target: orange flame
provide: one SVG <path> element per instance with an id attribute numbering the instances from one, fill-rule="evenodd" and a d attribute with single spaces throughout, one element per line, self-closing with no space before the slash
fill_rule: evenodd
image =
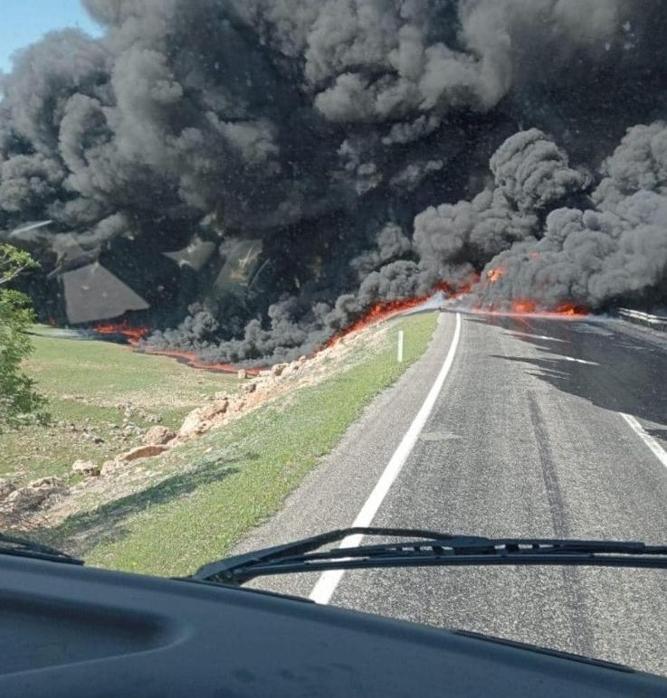
<path id="1" fill-rule="evenodd" d="M 177 359 L 180 362 L 193 368 L 216 372 L 234 373 L 238 372 L 238 367 L 227 363 L 207 363 L 203 361 L 193 352 L 173 350 L 161 350 L 143 347 L 139 350 L 152 355 L 159 355 Z M 102 336 L 122 336 L 126 338 L 128 344 L 136 349 L 140 344 L 141 340 L 150 333 L 150 328 L 146 326 L 132 326 L 126 320 L 115 323 L 111 322 L 99 323 L 92 328 L 95 333 Z M 245 369 L 249 375 L 257 375 L 260 369 Z"/>
<path id="2" fill-rule="evenodd" d="M 480 279 L 479 273 L 472 273 L 466 280 L 455 287 L 446 281 L 439 282 L 429 294 L 389 301 L 381 301 L 373 305 L 361 316 L 327 341 L 324 346 L 330 347 L 347 335 L 417 306 L 425 302 L 437 291 L 442 291 L 452 300 L 470 292 Z M 586 316 L 588 312 L 586 308 L 571 302 L 564 302 L 550 310 L 542 310 L 536 301 L 529 298 L 519 298 L 512 301 L 510 313 L 520 315 L 537 314 L 547 316 L 578 317 Z M 146 353 L 174 358 L 193 368 L 217 372 L 234 373 L 238 372 L 238 367 L 228 363 L 205 363 L 193 352 L 173 350 L 161 350 L 149 348 L 141 348 Z M 142 339 L 149 334 L 150 328 L 143 326 L 130 326 L 127 321 L 117 323 L 99 323 L 93 329 L 98 335 L 123 335 L 130 345 L 136 348 Z M 493 284 L 505 274 L 504 267 L 497 267 L 486 272 L 487 279 Z M 505 314 L 498 311 L 492 306 L 475 308 L 479 312 L 486 312 L 492 314 Z M 246 369 L 248 375 L 258 375 L 260 368 Z"/>
<path id="3" fill-rule="evenodd" d="M 479 274 L 471 274 L 468 280 L 461 283 L 455 288 L 448 282 L 442 281 L 435 285 L 430 294 L 389 301 L 380 301 L 372 306 L 361 316 L 328 340 L 324 346 L 328 347 L 333 345 L 347 335 L 391 317 L 399 313 L 417 306 L 425 302 L 437 291 L 442 291 L 452 299 L 468 293 L 479 279 Z"/>
<path id="4" fill-rule="evenodd" d="M 519 314 L 523 314 L 534 313 L 537 308 L 537 304 L 533 300 L 527 299 L 513 299 L 511 307 L 511 312 Z"/>
<path id="5" fill-rule="evenodd" d="M 556 307 L 552 312 L 559 315 L 572 316 L 584 316 L 588 315 L 587 309 L 580 305 L 568 302 L 563 302 Z"/>
<path id="6" fill-rule="evenodd" d="M 473 288 L 480 280 L 480 274 L 477 272 L 471 272 L 466 280 L 458 284 L 456 289 L 446 282 L 441 282 L 437 284 L 434 290 L 439 290 L 448 294 L 450 299 L 456 299 L 470 292 Z"/>
<path id="7" fill-rule="evenodd" d="M 174 350 L 162 350 L 149 348 L 145 348 L 143 351 L 148 354 L 174 358 L 178 361 L 192 368 L 205 370 L 213 372 L 230 373 L 237 373 L 240 367 L 227 363 L 207 363 L 203 361 L 193 352 Z M 260 372 L 260 368 L 247 368 L 245 372 L 249 375 L 256 375 Z"/>
<path id="8" fill-rule="evenodd" d="M 505 273 L 505 267 L 497 267 L 489 270 L 486 273 L 487 280 L 491 283 L 495 283 L 503 277 Z"/>
<path id="9" fill-rule="evenodd" d="M 534 315 L 550 317 L 586 317 L 589 313 L 588 309 L 581 305 L 576 304 L 572 302 L 563 302 L 552 308 L 545 308 L 539 305 L 535 300 L 528 298 L 519 298 L 512 301 L 509 311 L 504 312 L 495 308 L 494 306 L 483 306 L 476 308 L 478 312 L 501 315 L 509 313 L 516 315 Z"/>
<path id="10" fill-rule="evenodd" d="M 149 334 L 150 330 L 147 326 L 130 326 L 126 320 L 120 323 L 98 323 L 93 328 L 94 332 L 103 336 L 116 335 L 120 335 L 126 338 L 128 343 L 133 346 L 137 346 L 144 337 Z"/>
<path id="11" fill-rule="evenodd" d="M 360 317 L 331 338 L 326 342 L 325 346 L 332 346 L 345 336 L 388 318 L 396 314 L 414 307 L 425 301 L 429 297 L 419 296 L 411 298 L 399 300 L 378 302 L 369 309 Z"/>

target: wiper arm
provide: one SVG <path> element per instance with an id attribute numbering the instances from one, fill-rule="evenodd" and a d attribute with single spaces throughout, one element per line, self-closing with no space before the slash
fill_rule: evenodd
<path id="1" fill-rule="evenodd" d="M 565 565 L 653 568 L 667 569 L 667 546 L 647 545 L 641 542 L 511 538 L 499 539 L 441 533 L 412 529 L 370 528 L 355 527 L 331 531 L 321 535 L 212 562 L 200 568 L 190 579 L 239 585 L 259 576 L 332 570 L 396 567 L 486 565 Z M 342 540 L 352 535 L 410 538 L 403 542 L 368 545 L 315 552 L 324 545 Z"/>
<path id="2" fill-rule="evenodd" d="M 0 554 L 12 555 L 80 565 L 84 565 L 83 561 L 55 548 L 32 541 L 27 539 L 0 534 Z"/>

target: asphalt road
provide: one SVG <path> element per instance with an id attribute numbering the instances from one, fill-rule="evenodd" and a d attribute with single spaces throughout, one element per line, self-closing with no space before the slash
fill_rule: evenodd
<path id="1" fill-rule="evenodd" d="M 665 543 L 667 536 L 667 468 L 659 458 L 659 448 L 667 450 L 667 336 L 615 321 L 582 321 L 464 316 L 455 359 L 424 429 L 372 521 L 376 526 L 411 527 L 490 536 L 613 538 Z M 333 604 L 433 625 L 479 632 L 600 658 L 667 675 L 667 575 L 663 571 L 574 568 L 483 568 L 354 571 L 345 573 L 330 599 Z M 283 510 L 241 545 L 242 551 L 352 524 L 416 414 L 443 363 L 454 333 L 454 315 L 443 314 L 432 344 L 422 360 L 410 368 L 395 387 L 381 395 L 335 450 L 289 499 Z M 311 574 L 263 580 L 256 586 L 308 596 L 318 578 Z M 629 415 L 659 446 L 657 455 L 622 415 Z"/>

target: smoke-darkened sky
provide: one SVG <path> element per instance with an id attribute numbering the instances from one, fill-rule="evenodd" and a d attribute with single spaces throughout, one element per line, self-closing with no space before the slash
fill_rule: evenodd
<path id="1" fill-rule="evenodd" d="M 665 300 L 667 257 L 666 5 L 658 0 L 84 0 L 86 9 L 105 34 L 93 39 L 74 29 L 51 33 L 21 54 L 3 81 L 0 108 L 0 227 L 13 242 L 34 249 L 48 277 L 37 290 L 43 313 L 60 307 L 63 319 L 75 323 L 130 311 L 163 328 L 151 338 L 156 345 L 193 349 L 210 359 L 251 360 L 288 358 L 316 346 L 378 301 L 426 293 L 443 280 L 453 287 L 480 276 L 469 301 L 502 308 L 524 298 L 547 310 L 568 302 L 600 311 L 621 302 L 647 306 Z M 25 228 L 26 222 L 47 220 L 49 225 Z"/>

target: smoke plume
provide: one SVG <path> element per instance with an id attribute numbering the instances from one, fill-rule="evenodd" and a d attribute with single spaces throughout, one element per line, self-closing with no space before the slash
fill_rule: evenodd
<path id="1" fill-rule="evenodd" d="M 98 40 L 72 29 L 51 33 L 16 55 L 12 72 L 0 78 L 0 235 L 33 250 L 47 273 L 30 288 L 43 314 L 71 324 L 129 314 L 160 328 L 149 340 L 156 347 L 194 350 L 207 360 L 260 361 L 288 359 L 316 347 L 379 302 L 426 294 L 443 281 L 454 289 L 478 277 L 471 302 L 502 309 L 525 297 L 546 310 L 569 302 L 597 311 L 622 303 L 649 305 L 667 300 L 667 138 L 666 5 L 658 0 L 83 0 L 87 11 L 105 30 Z"/>

